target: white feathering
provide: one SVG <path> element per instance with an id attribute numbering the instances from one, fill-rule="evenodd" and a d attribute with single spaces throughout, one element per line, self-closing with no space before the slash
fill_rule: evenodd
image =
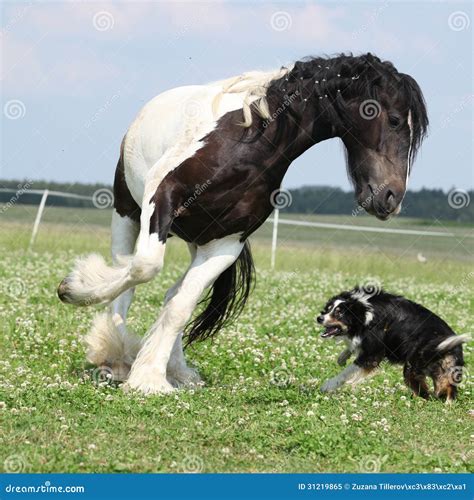
<path id="1" fill-rule="evenodd" d="M 122 335 L 116 325 L 110 313 L 100 313 L 94 319 L 92 327 L 90 331 L 86 336 L 84 340 L 87 350 L 86 357 L 89 362 L 97 366 L 106 366 L 111 368 L 114 380 L 125 380 L 141 346 L 142 339 L 130 332 L 126 335 Z"/>

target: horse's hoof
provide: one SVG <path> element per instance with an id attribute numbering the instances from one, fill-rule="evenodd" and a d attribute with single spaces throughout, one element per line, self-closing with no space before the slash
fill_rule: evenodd
<path id="1" fill-rule="evenodd" d="M 72 297 L 70 291 L 68 278 L 66 276 L 61 282 L 58 287 L 57 292 L 59 298 L 62 302 L 67 303 L 72 303 Z"/>
<path id="2" fill-rule="evenodd" d="M 145 368 L 142 369 L 131 374 L 127 381 L 122 386 L 122 388 L 126 393 L 132 390 L 140 392 L 145 395 L 158 394 L 167 394 L 176 391 L 177 388 L 170 384 L 166 378 L 161 375 L 154 375 L 152 370 L 148 370 Z"/>

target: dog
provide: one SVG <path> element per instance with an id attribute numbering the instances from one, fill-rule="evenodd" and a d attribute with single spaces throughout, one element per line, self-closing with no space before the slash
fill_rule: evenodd
<path id="1" fill-rule="evenodd" d="M 426 308 L 401 296 L 393 295 L 375 287 L 356 287 L 349 291 L 345 291 L 330 299 L 316 321 L 324 327 L 322 338 L 343 338 L 347 347 L 338 357 L 338 364 L 343 366 L 351 356 L 355 356 L 354 362 L 348 366 L 337 376 L 326 381 L 320 389 L 324 392 L 332 392 L 346 383 L 354 385 L 373 373 L 383 360 L 387 360 L 391 363 L 404 365 L 403 372 L 405 382 L 415 395 L 428 399 L 431 394 L 425 378 L 430 376 L 434 383 L 434 394 L 438 398 L 450 403 L 456 398 L 458 386 L 462 379 L 462 373 L 464 364 L 462 346 L 470 337 L 466 335 L 456 335 L 446 322 Z"/>

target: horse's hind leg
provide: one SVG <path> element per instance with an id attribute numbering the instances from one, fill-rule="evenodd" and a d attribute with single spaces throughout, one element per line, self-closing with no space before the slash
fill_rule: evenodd
<path id="1" fill-rule="evenodd" d="M 141 344 L 141 339 L 128 331 L 126 325 L 126 317 L 133 298 L 134 288 L 130 288 L 117 297 L 111 304 L 108 312 L 98 314 L 94 320 L 91 330 L 85 339 L 88 361 L 98 366 L 105 366 L 109 369 L 114 380 L 125 380 Z M 120 216 L 115 210 L 112 217 L 112 257 L 115 265 L 120 265 L 120 261 L 133 253 L 139 230 L 139 223 L 127 216 Z"/>
<path id="2" fill-rule="evenodd" d="M 106 264 L 102 256 L 93 254 L 85 259 L 77 261 L 74 271 L 62 281 L 58 289 L 58 295 L 63 302 L 79 305 L 106 304 L 111 302 L 124 292 L 138 284 L 150 281 L 161 269 L 163 265 L 167 235 L 172 221 L 170 216 L 171 210 L 164 202 L 162 207 L 155 206 L 155 202 L 149 195 L 145 195 L 140 218 L 140 230 L 134 256 L 123 257 L 112 267 Z"/>

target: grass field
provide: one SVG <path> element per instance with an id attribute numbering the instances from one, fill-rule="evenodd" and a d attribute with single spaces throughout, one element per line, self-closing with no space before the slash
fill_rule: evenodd
<path id="1" fill-rule="evenodd" d="M 199 369 L 207 385 L 201 389 L 145 398 L 96 380 L 94 368 L 86 365 L 81 338 L 87 331 L 96 310 L 67 307 L 58 301 L 54 290 L 77 256 L 94 250 L 108 255 L 107 211 L 72 211 L 48 208 L 33 252 L 27 250 L 35 208 L 16 206 L 1 214 L 0 305 L 0 466 L 7 471 L 42 472 L 412 472 L 464 472 L 473 470 L 473 347 L 465 347 L 467 370 L 457 403 L 450 405 L 413 398 L 403 384 L 400 367 L 383 366 L 378 375 L 356 389 L 345 389 L 334 395 L 322 395 L 317 387 L 340 370 L 335 361 L 342 346 L 321 340 L 314 318 L 327 297 L 358 282 L 377 280 L 391 291 L 405 294 L 443 316 L 458 333 L 473 332 L 472 307 L 472 238 L 464 237 L 472 228 L 451 226 L 430 229 L 459 231 L 459 238 L 438 238 L 436 242 L 399 236 L 392 239 L 372 233 L 366 242 L 364 234 L 310 229 L 281 229 L 276 272 L 269 269 L 269 227 L 263 227 L 252 241 L 258 273 L 258 283 L 243 315 L 213 341 L 192 346 L 187 353 L 188 361 Z M 130 326 L 143 335 L 157 315 L 165 291 L 177 279 L 187 264 L 186 246 L 172 238 L 167 249 L 165 269 L 152 283 L 139 287 L 130 315 Z M 432 223 L 399 219 L 392 227 L 430 227 Z M 355 224 L 373 224 L 373 219 L 355 217 L 345 220 Z M 420 251 L 428 260 L 422 264 L 416 257 Z"/>

